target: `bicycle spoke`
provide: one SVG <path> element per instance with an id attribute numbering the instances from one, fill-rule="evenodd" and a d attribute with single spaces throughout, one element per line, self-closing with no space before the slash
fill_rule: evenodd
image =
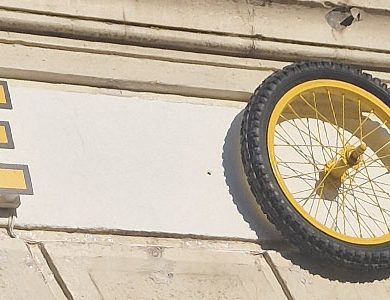
<path id="1" fill-rule="evenodd" d="M 289 191 L 288 195 L 303 209 L 302 213 L 311 216 L 307 219 L 310 223 L 312 218 L 320 224 L 342 235 L 359 239 L 369 239 L 381 237 L 390 233 L 390 152 L 390 131 L 382 131 L 383 126 L 387 126 L 388 120 L 383 118 L 383 114 L 379 114 L 380 107 L 373 105 L 360 95 L 354 99 L 350 90 L 343 92 L 336 91 L 337 86 L 319 88 L 298 93 L 284 104 L 283 110 L 279 112 L 276 125 L 274 150 L 278 150 L 274 157 L 279 169 L 279 173 Z M 383 142 L 378 143 L 379 139 L 385 138 Z"/>

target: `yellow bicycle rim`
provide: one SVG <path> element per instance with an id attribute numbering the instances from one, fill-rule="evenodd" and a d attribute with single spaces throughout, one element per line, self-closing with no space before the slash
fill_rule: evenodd
<path id="1" fill-rule="evenodd" d="M 359 245 L 374 245 L 390 242 L 390 108 L 374 95 L 359 87 L 342 81 L 321 79 L 305 82 L 294 87 L 284 94 L 276 105 L 271 115 L 267 135 L 267 144 L 272 170 L 279 185 L 287 199 L 300 215 L 312 225 L 324 233 L 336 239 Z"/>

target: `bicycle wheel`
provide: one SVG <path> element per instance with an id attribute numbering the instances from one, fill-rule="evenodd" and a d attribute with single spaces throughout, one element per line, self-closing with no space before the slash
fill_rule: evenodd
<path id="1" fill-rule="evenodd" d="M 257 88 L 244 113 L 241 133 L 242 159 L 250 187 L 263 211 L 282 233 L 301 249 L 311 251 L 353 267 L 372 268 L 388 268 L 390 263 L 390 97 L 384 84 L 367 74 L 348 66 L 327 62 L 312 62 L 294 64 L 274 73 Z"/>

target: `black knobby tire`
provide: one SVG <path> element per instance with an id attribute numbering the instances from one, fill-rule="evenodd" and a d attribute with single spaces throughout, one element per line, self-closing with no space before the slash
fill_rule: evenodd
<path id="1" fill-rule="evenodd" d="M 388 268 L 390 264 L 390 243 L 369 246 L 352 244 L 334 238 L 319 230 L 302 217 L 294 208 L 283 193 L 272 171 L 267 145 L 267 129 L 273 109 L 278 101 L 288 90 L 301 83 L 316 79 L 332 79 L 347 82 L 357 86 L 371 93 L 383 101 L 386 105 L 390 107 L 390 99 L 386 85 L 370 75 L 349 66 L 330 62 L 305 62 L 290 65 L 268 77 L 255 91 L 244 112 L 241 131 L 241 154 L 245 172 L 253 194 L 268 218 L 284 236 L 304 252 L 309 251 L 321 257 L 325 257 L 351 267 L 363 269 L 371 269 Z"/>

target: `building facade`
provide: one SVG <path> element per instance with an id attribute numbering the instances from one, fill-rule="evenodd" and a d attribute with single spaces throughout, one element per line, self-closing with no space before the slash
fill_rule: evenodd
<path id="1" fill-rule="evenodd" d="M 0 236 L 0 299 L 334 299 L 357 299 L 374 295 L 379 299 L 389 299 L 390 283 L 386 274 L 366 275 L 339 271 L 336 267 L 323 265 L 321 261 L 304 258 L 280 236 L 258 207 L 247 185 L 239 153 L 242 112 L 255 88 L 269 75 L 292 62 L 311 60 L 330 60 L 357 66 L 387 82 L 390 78 L 390 41 L 388 37 L 390 22 L 390 3 L 386 1 L 344 1 L 178 0 L 156 1 L 117 0 L 19 1 L 0 0 L 0 76 L 3 81 L 4 107 L 0 107 L 0 121 L 4 122 L 5 145 L 12 140 L 13 146 L 1 150 L 0 189 L 16 189 L 15 196 L 0 196 L 1 220 L 4 228 Z M 351 24 L 339 25 L 346 17 L 339 20 L 331 13 L 338 7 L 355 8 Z M 6 233 L 10 219 L 15 223 L 14 240 Z"/>

